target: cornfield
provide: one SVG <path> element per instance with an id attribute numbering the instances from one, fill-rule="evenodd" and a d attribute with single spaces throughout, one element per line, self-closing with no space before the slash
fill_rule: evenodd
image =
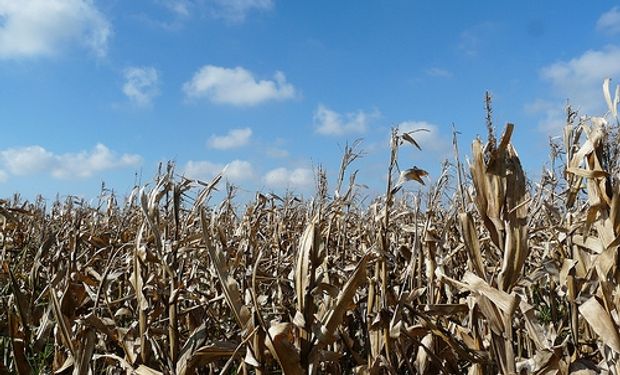
<path id="1" fill-rule="evenodd" d="M 354 170 L 349 172 L 360 154 L 357 143 L 346 147 L 333 189 L 327 186 L 327 172 L 319 169 L 314 199 L 260 193 L 241 209 L 234 204 L 235 187 L 225 186 L 222 202 L 212 203 L 213 192 L 222 186 L 221 175 L 208 182 L 186 179 L 176 174 L 172 163 L 162 167 L 152 183 L 135 189 L 122 201 L 105 189 L 95 205 L 73 197 L 47 204 L 44 200 L 23 201 L 18 197 L 0 201 L 1 248 L 0 295 L 0 374 L 62 373 L 85 374 L 466 374 L 620 374 L 620 275 L 618 253 L 620 240 L 620 134 L 617 114 L 618 90 L 612 101 L 607 80 L 603 88 L 610 111 L 605 117 L 580 117 L 568 107 L 561 142 L 550 141 L 550 161 L 537 182 L 527 179 L 510 136 L 519 129 L 509 123 L 496 139 L 488 98 L 487 141 L 474 140 L 469 160 L 462 158 L 455 137 L 453 161 L 445 163 L 440 176 L 420 194 L 403 189 L 424 182 L 424 169 L 399 167 L 413 162 L 399 159 L 401 147 L 425 147 L 416 141 L 416 134 L 393 131 L 385 194 L 363 205 Z"/>

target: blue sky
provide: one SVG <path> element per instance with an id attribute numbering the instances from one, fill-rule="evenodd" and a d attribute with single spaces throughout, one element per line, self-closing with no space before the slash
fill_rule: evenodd
<path id="1" fill-rule="evenodd" d="M 160 161 L 175 160 L 179 174 L 207 180 L 228 164 L 225 178 L 249 191 L 260 190 L 282 192 L 288 188 L 312 193 L 314 167 L 324 165 L 332 179 L 336 175 L 344 143 L 363 137 L 366 156 L 353 166 L 360 170 L 359 182 L 369 186 L 368 193 L 383 191 L 388 153 L 389 129 L 395 125 L 407 130 L 423 127 L 431 132 L 417 133 L 424 152 L 405 147 L 401 153 L 401 167 L 417 166 L 428 170 L 435 178 L 442 159 L 450 155 L 452 123 L 460 132 L 460 149 L 467 155 L 472 138 L 485 134 L 483 96 L 486 89 L 494 95 L 494 119 L 500 129 L 507 120 L 516 124 L 514 142 L 527 170 L 537 174 L 546 160 L 548 136 L 559 135 L 566 98 L 584 114 L 603 115 L 607 109 L 600 89 L 604 78 L 620 79 L 620 8 L 615 1 L 515 2 L 479 1 L 373 1 L 183 0 L 0 0 L 0 195 L 6 197 L 18 191 L 29 199 L 40 193 L 48 199 L 69 194 L 96 197 L 102 181 L 122 195 L 130 190 L 139 175 L 144 183 L 152 177 Z"/>

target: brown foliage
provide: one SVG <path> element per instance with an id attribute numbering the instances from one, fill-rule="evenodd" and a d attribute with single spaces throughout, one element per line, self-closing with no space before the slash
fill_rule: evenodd
<path id="1" fill-rule="evenodd" d="M 1 247 L 0 300 L 0 374 L 42 372 L 168 374 L 217 373 L 297 374 L 532 373 L 620 373 L 620 274 L 617 266 L 620 241 L 620 200 L 618 124 L 610 125 L 605 118 L 577 118 L 569 108 L 563 149 L 552 143 L 552 163 L 538 182 L 530 186 L 511 141 L 514 125 L 508 124 L 498 143 L 494 136 L 488 96 L 489 143 L 473 142 L 469 179 L 464 175 L 457 150 L 455 167 L 446 166 L 438 180 L 429 186 L 425 196 L 402 191 L 409 181 L 424 183 L 425 171 L 416 167 L 398 171 L 398 150 L 404 143 L 420 148 L 413 132 L 393 135 L 386 194 L 365 207 L 359 204 L 354 171 L 346 192 L 340 192 L 347 168 L 360 154 L 347 146 L 334 197 L 327 196 L 326 178 L 321 180 L 319 199 L 313 201 L 259 194 L 240 214 L 233 206 L 233 188 L 218 206 L 207 204 L 222 176 L 208 183 L 176 177 L 172 165 L 156 177 L 153 187 L 136 188 L 121 205 L 111 193 L 104 191 L 94 207 L 73 197 L 46 207 L 44 201 L 22 202 L 17 198 L 0 202 Z M 455 190 L 448 182 L 451 170 L 457 177 Z M 610 107 L 619 104 L 607 94 Z"/>

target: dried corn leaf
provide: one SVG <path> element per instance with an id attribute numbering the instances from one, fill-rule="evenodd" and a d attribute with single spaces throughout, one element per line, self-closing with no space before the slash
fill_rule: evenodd
<path id="1" fill-rule="evenodd" d="M 617 353 L 620 353 L 620 336 L 618 332 L 618 328 L 607 311 L 601 305 L 595 297 L 592 297 L 579 307 L 579 311 L 602 341 Z"/>
<path id="2" fill-rule="evenodd" d="M 419 150 L 422 150 L 420 146 L 416 140 L 408 133 L 403 133 L 401 136 L 403 140 L 407 141 L 408 142 L 414 146 Z"/>
<path id="3" fill-rule="evenodd" d="M 312 266 L 311 261 L 313 251 L 319 251 L 316 248 L 318 244 L 318 236 L 315 232 L 317 218 L 316 218 L 307 225 L 301 238 L 299 244 L 295 266 L 295 285 L 298 309 L 302 313 L 306 311 L 306 294 L 308 291 L 310 280 L 309 274 Z"/>
<path id="4" fill-rule="evenodd" d="M 371 254 L 369 252 L 359 261 L 354 272 L 344 286 L 337 299 L 335 304 L 328 310 L 323 321 L 323 324 L 328 334 L 328 337 L 333 337 L 338 327 L 342 322 L 343 317 L 346 311 L 352 306 L 352 302 L 358 288 L 362 283 L 366 281 L 366 266 Z"/>
<path id="5" fill-rule="evenodd" d="M 70 328 L 71 324 L 62 312 L 61 308 L 54 289 L 50 287 L 49 291 L 49 295 L 52 302 L 54 316 L 58 327 L 62 342 L 70 351 L 73 356 L 75 356 L 75 350 L 73 342 Z"/>
<path id="6" fill-rule="evenodd" d="M 419 374 L 427 374 L 427 369 L 430 363 L 429 352 L 433 351 L 434 338 L 432 334 L 426 334 L 421 341 L 416 357 L 415 362 L 415 368 Z"/>
<path id="7" fill-rule="evenodd" d="M 228 274 L 228 268 L 219 249 L 215 247 L 209 235 L 210 231 L 204 210 L 200 210 L 201 217 L 203 239 L 207 247 L 208 252 L 225 295 L 227 301 L 241 329 L 245 329 L 250 317 L 250 313 L 247 307 L 243 305 L 238 283 Z"/>
<path id="8" fill-rule="evenodd" d="M 482 279 L 470 272 L 466 272 L 463 279 L 469 290 L 473 292 L 484 296 L 487 298 L 505 314 L 512 315 L 517 307 L 519 300 L 513 295 L 492 287 Z"/>
<path id="9" fill-rule="evenodd" d="M 199 366 L 204 366 L 216 360 L 228 358 L 234 354 L 237 347 L 237 345 L 231 342 L 224 341 L 211 344 L 205 345 L 199 348 L 194 352 L 190 362 L 189 368 L 193 368 Z"/>
<path id="10" fill-rule="evenodd" d="M 9 276 L 11 290 L 15 299 L 15 303 L 24 332 L 26 342 L 30 342 L 30 336 L 29 323 L 30 325 L 28 302 L 26 298 L 23 294 L 12 272 L 9 267 L 8 263 L 4 262 L 3 267 L 4 272 Z"/>
<path id="11" fill-rule="evenodd" d="M 603 178 L 608 177 L 609 175 L 606 171 L 600 170 L 589 170 L 581 168 L 569 167 L 566 170 L 566 171 L 580 177 L 592 179 Z"/>
<path id="12" fill-rule="evenodd" d="M 610 78 L 606 78 L 603 83 L 603 91 L 604 95 L 609 111 L 614 118 L 618 118 L 618 103 L 620 100 L 619 96 L 620 89 L 620 85 L 616 85 L 615 95 L 613 101 L 612 100 L 610 90 L 610 84 L 611 80 Z"/>
<path id="13" fill-rule="evenodd" d="M 423 185 L 425 185 L 423 178 L 428 175 L 428 172 L 415 166 L 414 167 L 401 171 L 399 178 L 396 184 L 396 188 L 408 181 L 415 181 Z"/>
<path id="14" fill-rule="evenodd" d="M 293 325 L 289 323 L 273 323 L 269 329 L 269 336 L 273 339 L 265 338 L 265 344 L 271 353 L 279 362 L 285 375 L 298 375 L 305 374 L 300 364 L 300 355 L 298 350 L 292 343 L 291 341 L 293 337 L 292 335 Z"/>
<path id="15" fill-rule="evenodd" d="M 133 372 L 137 375 L 163 375 L 163 373 L 147 366 L 143 365 L 139 365 Z"/>
<path id="16" fill-rule="evenodd" d="M 478 237 L 471 214 L 467 213 L 460 213 L 459 217 L 461 233 L 465 243 L 469 258 L 476 272 L 476 274 L 485 279 L 487 278 L 484 267 L 484 263 L 481 252 Z"/>
<path id="17" fill-rule="evenodd" d="M 23 332 L 20 332 L 19 327 L 19 321 L 16 315 L 11 308 L 8 312 L 9 337 L 11 338 L 12 351 L 15 361 L 15 366 L 19 374 L 22 375 L 31 374 L 32 370 L 26 356 L 26 347 Z"/>
<path id="18" fill-rule="evenodd" d="M 97 336 L 95 331 L 91 329 L 88 329 L 80 335 L 79 344 L 76 354 L 76 362 L 74 368 L 73 375 L 77 375 L 88 374 L 92 373 L 90 367 L 90 363 L 92 359 L 94 352 L 97 339 Z"/>

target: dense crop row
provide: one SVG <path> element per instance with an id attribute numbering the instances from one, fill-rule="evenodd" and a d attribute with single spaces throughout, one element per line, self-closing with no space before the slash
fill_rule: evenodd
<path id="1" fill-rule="evenodd" d="M 209 183 L 178 178 L 169 164 L 148 187 L 136 188 L 122 203 L 105 190 L 94 207 L 72 197 L 47 207 L 43 201 L 21 202 L 19 198 L 0 201 L 1 254 L 0 291 L 0 373 L 135 373 L 139 374 L 244 373 L 357 373 L 361 374 L 510 373 L 620 373 L 620 271 L 617 266 L 620 241 L 620 178 L 617 106 L 609 97 L 610 115 L 606 118 L 579 118 L 568 108 L 562 143 L 551 143 L 551 161 L 539 181 L 528 181 L 510 139 L 515 127 L 509 124 L 496 140 L 489 115 L 487 143 L 475 139 L 468 164 L 463 166 L 455 142 L 455 156 L 437 180 L 422 193 L 402 192 L 426 173 L 417 168 L 399 170 L 398 150 L 402 147 L 418 147 L 414 134 L 393 133 L 386 194 L 363 208 L 351 168 L 359 154 L 356 147 L 347 147 L 335 187 L 328 188 L 324 171 L 319 171 L 315 198 L 310 201 L 261 193 L 243 208 L 234 206 L 234 188 L 226 186 L 223 202 L 210 202 L 213 190 L 221 185 L 219 176 Z"/>

